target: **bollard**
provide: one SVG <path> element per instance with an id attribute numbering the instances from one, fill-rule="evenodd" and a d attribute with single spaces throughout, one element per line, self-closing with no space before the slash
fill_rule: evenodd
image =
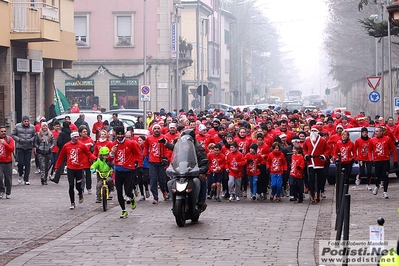
<path id="1" fill-rule="evenodd" d="M 340 200 L 340 206 L 338 214 L 336 220 L 337 231 L 336 236 L 336 241 L 340 241 L 341 240 L 342 230 L 344 222 L 344 215 L 345 215 L 344 211 L 345 197 L 348 192 L 349 185 L 347 184 L 345 184 L 343 190 L 343 195 Z"/>
<path id="2" fill-rule="evenodd" d="M 336 215 L 337 215 L 336 219 L 335 230 L 337 230 L 339 226 L 338 221 L 340 220 L 339 216 L 340 210 L 340 206 L 343 206 L 342 196 L 345 195 L 344 190 L 344 185 L 343 181 L 345 178 L 345 168 L 343 169 L 339 168 L 341 169 L 339 181 L 339 185 L 336 186 Z M 347 191 L 346 189 L 346 193 L 348 193 Z"/>
<path id="3" fill-rule="evenodd" d="M 346 254 L 347 254 L 348 250 L 347 244 L 349 240 L 349 236 L 350 216 L 350 207 L 351 195 L 346 194 L 344 197 L 344 221 L 344 230 L 343 237 L 344 245 L 343 254 Z M 342 261 L 346 262 L 347 256 L 345 255 L 343 257 L 344 260 Z M 347 263 L 343 263 L 342 265 L 348 265 Z"/>
<path id="4" fill-rule="evenodd" d="M 341 183 L 341 165 L 340 161 L 341 155 L 342 154 L 338 153 L 338 158 L 335 163 L 336 163 L 336 199 L 336 213 L 338 213 L 340 200 L 340 193 L 339 195 L 342 181 Z"/>

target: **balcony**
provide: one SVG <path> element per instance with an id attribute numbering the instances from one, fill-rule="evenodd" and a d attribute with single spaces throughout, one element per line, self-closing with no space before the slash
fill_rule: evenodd
<path id="1" fill-rule="evenodd" d="M 10 15 L 11 25 L 10 23 L 11 40 L 26 42 L 35 42 L 60 41 L 59 12 L 57 7 L 41 2 L 15 2 L 10 4 Z"/>

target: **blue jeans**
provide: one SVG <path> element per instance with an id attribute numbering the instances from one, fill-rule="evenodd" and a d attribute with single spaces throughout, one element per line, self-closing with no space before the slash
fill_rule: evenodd
<path id="1" fill-rule="evenodd" d="M 152 195 L 153 193 L 154 200 L 158 201 L 158 190 L 157 183 L 159 183 L 160 188 L 162 192 L 162 193 L 166 192 L 166 177 L 165 166 L 161 164 L 155 163 L 151 163 L 150 161 L 149 166 L 150 184 L 150 188 Z"/>
<path id="2" fill-rule="evenodd" d="M 249 180 L 250 188 L 252 195 L 255 195 L 256 197 L 257 191 L 257 186 L 258 180 L 258 176 L 252 176 L 248 175 Z"/>
<path id="3" fill-rule="evenodd" d="M 16 154 L 18 166 L 18 172 L 19 176 L 25 175 L 24 176 L 24 181 L 27 182 L 29 181 L 29 177 L 31 165 L 32 151 L 32 149 L 28 149 L 26 150 L 19 148 L 16 149 Z M 25 170 L 24 172 L 24 168 L 25 166 Z"/>
<path id="4" fill-rule="evenodd" d="M 271 174 L 271 186 L 272 190 L 271 195 L 278 197 L 280 197 L 281 190 L 282 184 L 282 174 Z"/>

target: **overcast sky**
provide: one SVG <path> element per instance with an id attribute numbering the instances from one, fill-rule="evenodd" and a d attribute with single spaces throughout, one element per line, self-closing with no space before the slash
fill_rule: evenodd
<path id="1" fill-rule="evenodd" d="M 282 51 L 290 58 L 295 58 L 295 66 L 298 71 L 299 87 L 304 91 L 304 95 L 317 94 L 324 94 L 324 90 L 327 85 L 332 86 L 328 80 L 327 73 L 328 60 L 323 48 L 323 32 L 328 15 L 328 8 L 324 0 L 299 0 L 292 1 L 270 0 L 258 0 L 261 8 L 269 19 L 276 27 L 280 35 L 283 46 Z"/>

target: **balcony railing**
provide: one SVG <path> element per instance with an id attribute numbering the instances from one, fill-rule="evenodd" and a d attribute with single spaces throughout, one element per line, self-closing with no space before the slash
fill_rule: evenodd
<path id="1" fill-rule="evenodd" d="M 13 2 L 15 3 L 10 3 L 11 7 L 10 11 L 11 23 L 11 32 L 22 32 L 31 33 L 40 32 L 41 28 L 41 20 L 43 19 L 52 21 L 59 22 L 59 11 L 58 7 L 50 5 L 46 3 L 40 2 Z"/>

